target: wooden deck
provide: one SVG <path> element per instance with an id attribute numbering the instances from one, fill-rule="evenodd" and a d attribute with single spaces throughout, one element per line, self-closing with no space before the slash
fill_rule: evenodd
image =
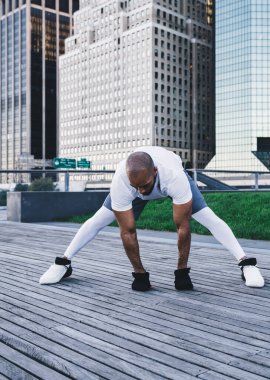
<path id="1" fill-rule="evenodd" d="M 192 248 L 190 263 L 192 267 L 191 276 L 195 287 L 194 291 L 177 292 L 174 288 L 174 272 L 176 261 L 176 246 L 170 242 L 141 241 L 143 262 L 151 274 L 152 291 L 145 293 L 131 291 L 131 267 L 124 253 L 120 239 L 114 235 L 102 234 L 73 260 L 74 275 L 54 286 L 42 286 L 38 284 L 39 277 L 49 266 L 57 255 L 61 255 L 74 234 L 72 229 L 38 225 L 0 222 L 1 261 L 0 274 L 0 379 L 43 379 L 47 380 L 74 379 L 109 379 L 116 380 L 137 379 L 148 380 L 161 379 L 254 380 L 270 378 L 270 302 L 269 281 L 264 289 L 252 289 L 245 287 L 240 277 L 240 271 L 231 255 L 216 247 L 209 248 L 196 246 Z M 270 252 L 260 250 L 257 257 L 265 277 L 269 280 Z"/>

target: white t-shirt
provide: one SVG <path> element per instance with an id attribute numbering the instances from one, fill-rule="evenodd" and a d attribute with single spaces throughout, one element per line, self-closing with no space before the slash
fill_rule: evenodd
<path id="1" fill-rule="evenodd" d="M 169 196 L 171 197 L 174 204 L 184 204 L 192 199 L 192 195 L 188 179 L 183 169 L 181 158 L 172 152 L 161 147 L 151 146 L 138 148 L 134 151 L 140 151 L 148 153 L 151 157 L 157 170 L 158 170 L 154 188 L 149 195 L 143 195 L 131 186 L 126 171 L 126 159 L 120 162 L 117 168 L 111 184 L 111 188 L 110 192 L 112 201 L 112 209 L 116 211 L 126 211 L 131 209 L 133 200 L 138 197 L 144 200 L 149 200 L 158 199 Z"/>

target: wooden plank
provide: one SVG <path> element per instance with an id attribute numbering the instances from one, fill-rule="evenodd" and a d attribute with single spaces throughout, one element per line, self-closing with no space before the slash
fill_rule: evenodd
<path id="1" fill-rule="evenodd" d="M 64 309 L 59 311 L 65 315 L 65 310 L 68 304 L 65 300 L 61 302 L 62 297 L 57 301 L 57 295 L 54 296 L 54 300 L 50 301 L 50 297 L 42 297 L 40 296 L 34 297 L 33 304 L 40 304 L 40 307 L 46 308 L 48 302 L 52 302 L 55 308 L 58 306 Z M 73 306 L 70 308 L 68 313 L 70 318 L 74 315 L 73 319 L 80 318 L 81 321 L 88 319 L 83 316 L 90 314 L 89 311 L 76 305 L 76 307 Z M 213 340 L 219 342 L 227 342 L 228 346 L 234 346 L 238 348 L 244 349 L 243 342 L 238 338 L 242 342 L 239 345 L 237 342 L 229 340 L 225 337 L 223 338 L 214 334 L 206 334 Z M 96 317 L 100 319 L 100 315 L 104 313 L 101 306 L 95 305 L 95 309 L 91 309 L 91 315 Z M 123 320 L 122 321 L 121 325 L 130 330 L 136 330 L 136 326 L 133 328 L 131 324 L 129 319 L 126 324 L 122 314 L 117 314 L 119 319 Z M 204 331 L 191 330 L 192 333 L 201 337 L 205 340 L 205 335 Z M 31 303 L 31 299 L 34 295 L 29 292 L 26 292 L 26 298 L 28 303 Z M 110 323 L 117 327 L 119 323 L 118 320 L 114 321 L 109 319 Z M 187 335 L 188 328 L 186 325 L 184 335 Z M 247 347 L 250 347 L 250 338 L 247 343 Z M 42 303 L 36 300 L 37 298 L 43 301 Z M 263 342 L 259 341 L 259 345 L 262 346 Z M 246 340 L 245 335 L 241 340 Z M 23 292 L 19 291 L 22 295 L 19 297 L 23 296 Z M 256 342 L 256 340 L 252 340 L 252 342 Z M 181 329 L 179 334 L 182 334 Z M 12 286 L 10 289 L 13 290 Z M 224 333 L 226 336 L 227 332 Z M 141 322 L 144 324 L 144 321 Z M 173 333 L 176 334 L 176 332 Z"/>
<path id="2" fill-rule="evenodd" d="M 237 276 L 238 280 L 239 282 L 240 280 L 240 275 Z M 245 290 L 250 291 L 250 289 L 245 288 Z M 92 262 L 92 267 L 94 264 L 94 262 Z M 258 290 L 261 292 L 263 292 L 263 290 Z M 237 269 L 238 274 L 239 272 L 237 267 Z M 267 294 L 266 292 L 265 294 Z"/>
<path id="3" fill-rule="evenodd" d="M 179 357 L 183 357 L 183 353 L 180 351 L 178 352 L 177 350 L 177 354 Z M 207 358 L 206 358 L 200 363 L 207 363 Z M 256 365 L 255 367 L 253 364 L 252 369 L 256 371 Z M 247 363 L 244 363 L 243 366 L 245 369 L 247 365 Z M 199 363 L 201 362 L 197 360 L 199 359 L 197 358 L 193 359 L 196 360 L 197 363 Z M 129 339 L 133 338 L 130 335 L 132 334 L 129 334 Z M 115 335 L 116 333 L 115 328 L 113 331 Z M 83 332 L 85 329 L 85 327 L 82 327 Z M 151 345 L 152 346 L 154 346 L 153 342 Z M 91 334 L 92 336 L 92 332 L 91 330 Z M 177 345 L 178 346 L 179 346 L 178 342 Z M 143 343 L 142 341 L 141 345 Z M 96 320 L 95 323 L 96 325 Z M 77 325 L 76 328 L 77 330 Z M 215 353 L 214 354 L 215 356 Z"/>
<path id="4" fill-rule="evenodd" d="M 54 352 L 54 356 L 50 353 L 51 347 L 52 342 L 47 340 L 46 346 L 40 348 L 39 341 L 40 337 L 36 335 L 33 342 L 26 341 L 20 337 L 18 337 L 18 332 L 19 330 L 16 325 L 11 329 L 11 333 L 3 329 L 9 323 L 5 320 L 2 327 L 0 331 L 0 340 L 4 343 L 18 351 L 28 356 L 30 354 L 31 358 L 43 364 L 47 367 L 59 372 L 68 377 L 76 379 L 80 379 L 99 380 L 98 376 L 89 371 L 85 370 L 79 366 L 74 366 L 74 363 L 64 360 L 61 356 L 61 350 Z"/>
<path id="5" fill-rule="evenodd" d="M 250 346 L 250 339 L 245 329 L 239 330 L 241 329 L 236 329 L 232 334 L 229 329 L 229 328 L 222 332 L 221 328 L 216 327 L 216 328 L 208 326 L 203 326 L 203 321 L 199 321 L 195 323 L 191 322 L 187 319 L 182 321 L 178 319 L 182 327 L 183 323 L 187 328 L 196 328 L 203 332 L 204 331 L 210 332 L 211 330 L 215 334 L 243 342 L 245 342 Z M 253 344 L 257 344 L 260 347 L 267 347 L 262 339 L 269 342 L 269 336 L 265 335 L 265 338 L 261 335 L 253 334 L 254 339 L 252 340 Z M 102 314 L 104 313 L 103 308 L 104 310 L 104 304 L 101 300 L 95 303 L 95 310 Z M 85 301 L 80 302 L 79 300 L 73 300 L 74 305 L 81 307 L 83 304 L 83 309 L 86 306 Z M 63 299 L 62 295 L 54 294 L 54 300 L 59 299 L 59 300 Z M 119 305 L 117 305 L 117 312 L 122 311 L 125 313 L 125 307 L 123 307 L 123 310 L 119 309 Z M 41 298 L 39 294 L 38 299 L 45 300 L 46 302 L 46 298 Z M 55 302 L 55 306 L 59 305 L 58 302 Z M 140 313 L 137 313 L 139 318 L 140 318 L 141 311 Z M 114 307 L 110 304 L 110 310 Z M 168 318 L 168 316 L 166 315 L 162 317 Z M 121 314 L 119 318 L 122 318 L 122 314 Z M 65 306 L 65 301 L 62 305 Z M 133 314 L 136 313 L 133 309 Z M 231 340 L 229 345 L 232 345 Z M 11 287 L 12 291 L 14 289 Z M 82 309 L 82 314 L 84 311 Z M 101 306 L 98 304 L 101 303 Z M 68 302 L 68 298 L 66 301 Z"/>
<path id="6" fill-rule="evenodd" d="M 99 380 L 98 374 L 107 377 L 109 372 L 111 377 L 121 380 L 137 378 L 138 375 L 143 377 L 150 372 L 138 368 L 134 369 L 135 366 L 131 364 L 128 368 L 125 366 L 126 373 L 122 373 L 123 365 L 121 367 L 121 360 L 113 364 L 113 359 L 99 351 L 97 356 L 95 354 L 96 350 L 87 346 L 83 348 L 89 354 L 85 355 L 79 355 L 76 351 L 76 345 L 74 341 L 71 344 L 72 349 L 64 348 L 62 346 L 63 335 L 57 334 L 57 339 L 52 340 L 56 333 L 49 330 L 45 331 L 46 336 L 51 338 L 51 339 L 43 338 L 36 334 L 32 334 L 27 330 L 21 327 L 16 326 L 12 328 L 11 324 L 7 321 L 1 320 L 1 325 L 5 330 L 0 332 L 1 341 L 8 343 L 9 346 L 27 355 L 31 352 L 31 357 L 35 359 L 50 368 L 55 369 L 69 377 L 80 380 L 80 379 Z M 160 379 L 160 377 L 152 373 L 153 379 Z M 16 336 L 7 331 L 7 329 L 11 330 Z M 132 372 L 132 377 L 128 374 Z"/>
<path id="7" fill-rule="evenodd" d="M 252 380 L 267 379 L 269 375 L 269 368 L 264 368 L 253 363 L 250 366 L 247 360 L 244 365 L 240 360 L 236 361 L 234 367 L 234 363 L 230 362 L 229 365 L 221 363 L 211 359 L 205 357 L 203 362 L 201 356 L 193 352 L 192 355 L 194 360 L 199 364 L 204 365 L 222 374 L 224 374 L 240 380 L 244 378 Z M 64 326 L 60 326 L 54 329 L 70 336 L 75 333 L 78 339 L 78 335 L 81 341 L 89 341 L 92 337 L 83 333 L 79 333 L 72 330 L 68 327 Z M 173 351 L 177 352 L 178 356 L 182 358 L 184 357 L 184 353 L 182 351 L 172 344 L 170 347 L 170 353 L 173 354 Z M 191 361 L 191 358 L 185 357 L 185 361 Z"/>
<path id="8" fill-rule="evenodd" d="M 0 380 L 5 380 L 10 378 L 3 376 L 5 375 L 0 374 Z M 1 365 L 1 360 L 0 363 Z"/>
<path id="9" fill-rule="evenodd" d="M 194 337 L 195 336 L 190 336 L 188 341 L 184 335 L 181 340 L 179 338 L 177 343 L 179 347 L 183 347 L 183 349 L 190 351 L 194 351 L 202 355 L 207 356 L 209 355 L 216 358 L 216 360 L 225 361 L 225 362 L 231 360 L 231 355 L 227 360 L 225 355 L 223 355 L 224 352 L 233 355 L 234 351 L 232 347 L 225 348 L 222 345 L 220 349 L 221 355 L 216 349 L 213 351 L 207 347 L 213 343 L 206 338 L 199 340 Z M 112 342 L 111 337 L 105 335 L 107 329 L 106 325 L 106 321 L 91 318 L 90 322 L 88 322 L 87 329 L 92 335 L 98 338 L 105 339 L 105 338 Z M 36 322 L 40 325 L 41 324 L 38 317 L 35 313 L 35 309 L 28 307 L 29 312 L 25 311 L 23 314 L 25 318 L 29 318 L 32 321 Z M 13 307 L 14 312 L 17 316 L 9 315 L 12 321 L 18 323 L 18 316 L 22 315 L 22 308 L 18 308 Z M 242 350 L 235 350 L 235 354 L 245 357 Z M 116 344 L 125 347 L 125 340 L 123 346 L 121 339 L 117 341 L 114 340 Z M 72 322 L 72 325 L 76 327 L 76 329 L 80 328 L 80 323 L 79 326 L 76 322 Z M 164 363 L 169 363 L 170 361 L 166 355 L 164 358 Z M 44 312 L 44 308 L 42 313 L 50 318 L 50 313 Z M 54 317 L 62 324 L 62 317 Z M 139 349 L 139 347 L 135 345 L 134 348 L 135 351 Z M 0 315 L 5 316 L 2 311 Z M 84 327 L 81 327 L 81 331 L 83 331 Z M 114 329 L 114 339 L 116 332 Z M 92 324 L 92 329 L 89 324 L 90 323 Z"/>
<path id="10" fill-rule="evenodd" d="M 223 375 L 214 371 L 207 371 L 204 373 L 199 375 L 198 377 L 199 379 L 210 380 L 231 380 L 232 378 L 228 376 Z"/>
<path id="11" fill-rule="evenodd" d="M 267 306 L 261 306 L 261 308 L 260 308 L 256 299 L 254 299 L 254 305 L 256 304 L 257 309 L 258 311 L 262 309 L 266 314 L 267 312 Z M 219 294 L 219 296 L 214 297 L 216 296 L 211 296 L 212 301 L 213 302 L 211 303 L 216 305 L 217 300 L 220 298 L 224 299 L 223 298 L 224 297 L 219 297 L 222 296 L 223 296 L 223 294 Z M 244 303 L 241 298 L 241 303 L 237 298 L 237 301 L 235 301 L 232 303 L 236 306 L 244 305 L 246 309 L 246 307 L 245 303 Z M 221 302 L 223 302 L 223 304 L 227 305 L 227 301 L 225 300 Z M 265 305 L 265 299 L 261 299 L 264 301 L 262 301 Z M 214 294 L 218 294 L 218 292 L 217 292 Z M 253 303 L 249 304 L 251 306 L 252 304 Z M 204 297 L 206 297 L 205 294 Z M 90 275 L 92 276 L 91 273 Z M 232 299 L 231 295 L 230 296 Z M 70 281 L 69 279 L 68 281 Z M 240 297 L 242 298 L 244 297 Z M 105 283 L 104 284 L 105 286 Z"/>
<path id="12" fill-rule="evenodd" d="M 33 376 L 25 371 L 21 368 L 18 367 L 12 363 L 6 360 L 2 357 L 0 355 L 0 380 L 3 379 L 9 379 L 13 380 L 17 379 L 24 380 L 36 380 L 36 377 Z"/>
<path id="13" fill-rule="evenodd" d="M 71 282 L 65 282 L 64 284 L 65 286 L 69 286 L 70 283 L 72 287 L 72 289 L 76 289 L 76 282 L 75 285 L 73 279 L 71 284 Z M 175 309 L 175 305 L 174 307 L 175 302 L 174 300 L 172 304 L 169 300 L 166 307 Z M 225 307 L 225 310 L 227 314 L 227 317 L 228 318 L 231 316 L 227 313 L 230 313 L 231 315 L 230 309 L 228 310 L 229 309 Z M 252 320 L 253 319 L 254 321 L 254 319 L 258 318 L 254 312 L 252 317 L 251 315 Z M 180 308 L 181 310 L 182 306 L 183 305 L 178 305 L 180 301 L 178 301 L 177 304 L 176 303 L 178 309 Z M 188 305 L 190 308 L 190 303 L 194 301 L 190 300 L 190 295 L 189 297 L 189 305 Z M 254 325 L 258 325 L 257 321 L 255 320 L 254 323 Z M 183 299 L 182 292 L 181 296 L 181 300 Z M 245 321 L 242 317 L 242 322 L 246 322 Z M 99 293 L 103 291 L 98 289 Z M 236 320 L 238 320 L 238 314 L 236 317 Z M 270 317 L 266 317 L 267 322 L 269 318 Z M 249 321 L 249 318 L 246 318 L 246 321 Z M 247 313 L 249 314 L 245 316 L 250 316 L 250 313 Z M 207 306 L 208 308 L 209 306 L 209 302 Z M 195 309 L 197 306 L 198 305 L 195 305 Z M 260 320 L 261 322 L 261 318 L 259 315 Z M 200 305 L 203 307 L 204 307 L 204 305 Z M 201 300 L 204 301 L 204 298 Z M 12 271 L 10 274 L 12 275 Z M 49 287 L 52 288 L 54 287 Z M 198 301 L 198 296 L 197 299 Z M 204 303 L 203 301 L 202 303 Z M 7 271 L 8 273 L 8 270 Z M 214 303 L 214 300 L 213 301 Z M 224 312 L 224 309 L 223 310 Z"/>
<path id="14" fill-rule="evenodd" d="M 69 286 L 70 283 L 72 287 L 72 289 L 76 289 L 76 282 L 75 285 L 73 279 L 71 284 L 70 281 L 64 283 L 65 286 Z M 227 310 L 225 306 L 225 309 L 227 313 L 227 318 L 231 317 L 228 314 L 228 308 Z M 254 324 L 255 326 L 258 325 L 257 321 L 254 321 Z M 167 305 L 168 307 L 172 307 L 169 302 Z M 257 317 L 255 315 L 253 312 L 254 317 L 253 319 Z M 269 317 L 266 317 L 267 322 L 269 319 Z M 250 313 L 249 313 L 246 315 L 250 317 Z M 249 318 L 246 318 L 246 321 L 249 321 Z M 237 315 L 236 321 L 238 321 L 238 317 Z M 245 322 L 245 319 L 244 321 L 242 317 L 242 322 Z M 183 292 L 181 295 L 181 299 L 183 298 L 182 296 Z M 189 304 L 191 302 L 193 302 L 189 300 Z M 195 309 L 197 306 L 198 305 L 195 305 Z M 261 317 L 259 317 L 260 319 L 261 321 Z M 189 305 L 188 305 L 189 307 L 191 306 Z M 51 286 L 50 288 L 52 288 Z M 208 304 L 207 306 L 209 306 Z M 92 280 L 91 281 L 92 283 Z M 100 293 L 100 290 L 99 291 Z M 102 290 L 101 291 L 102 293 Z M 198 297 L 197 298 L 198 300 Z M 181 307 L 182 309 L 182 306 Z M 178 308 L 179 310 L 179 307 Z"/>
<path id="15" fill-rule="evenodd" d="M 265 358 L 269 358 L 270 360 L 270 350 L 262 350 L 264 351 L 260 351 L 258 356 L 262 358 L 263 362 L 265 361 Z"/>
<path id="16" fill-rule="evenodd" d="M 32 375 L 44 380 L 56 378 L 60 380 L 68 379 L 69 377 L 65 376 L 60 373 L 53 370 L 34 360 L 28 356 L 24 355 L 18 351 L 12 348 L 5 344 L 0 341 L 0 356 L 6 360 L 12 363 L 17 367 L 23 368 L 24 370 L 28 372 Z"/>
<path id="17" fill-rule="evenodd" d="M 77 290 L 76 291 L 77 295 L 81 292 L 83 294 L 84 287 L 80 292 L 81 287 L 76 285 L 76 282 L 74 285 L 73 281 L 71 285 L 73 291 Z M 173 303 L 172 304 L 169 300 L 166 305 L 164 306 L 166 306 L 168 310 L 172 308 L 173 310 L 175 307 L 175 302 Z M 176 303 L 177 308 L 177 312 L 181 311 L 183 306 L 184 305 L 179 304 L 180 300 Z M 250 325 L 251 320 L 247 318 L 248 322 L 241 320 L 241 324 L 246 323 Z M 252 329 L 256 329 L 256 325 L 259 329 L 258 323 L 255 321 L 253 325 Z M 49 287 L 50 288 L 49 292 L 53 292 L 55 291 L 55 287 Z M 65 289 L 71 283 L 65 283 L 64 285 Z M 239 322 L 238 316 L 235 320 L 237 324 L 238 321 Z M 87 289 L 87 294 L 89 294 L 89 289 L 87 286 L 86 291 Z M 228 315 L 226 316 L 227 320 L 230 321 L 230 319 Z M 190 314 L 193 315 L 193 311 L 191 309 Z M 56 291 L 58 291 L 60 285 L 59 284 Z M 10 274 L 11 275 L 15 274 L 11 271 Z M 211 317 L 208 313 L 207 318 Z M 47 291 L 48 287 L 46 287 L 45 286 L 46 292 Z M 102 290 L 99 290 L 99 293 L 102 293 Z M 190 308 L 191 306 L 189 303 L 188 307 Z M 195 308 L 197 308 L 197 305 L 195 305 Z M 217 312 L 215 315 L 218 316 Z M 95 293 L 94 297 L 96 295 L 96 291 Z M 233 323 L 234 319 L 232 322 L 229 323 Z M 117 295 L 114 297 L 118 297 Z M 28 283 L 31 284 L 31 282 Z M 213 319 L 213 318 L 214 317 L 210 318 Z M 181 299 L 182 301 L 182 296 Z"/>
<path id="18" fill-rule="evenodd" d="M 186 363 L 182 360 L 177 358 L 172 358 L 167 355 L 158 355 L 158 363 L 155 357 L 156 353 L 153 349 L 145 350 L 151 354 L 144 355 L 145 348 L 140 345 L 133 345 L 132 342 L 126 339 L 115 339 L 115 335 L 110 336 L 113 330 L 106 334 L 96 334 L 94 329 L 89 330 L 87 326 L 83 326 L 79 323 L 74 323 L 76 330 L 79 325 L 88 335 L 92 335 L 93 344 L 91 345 L 80 340 L 72 338 L 67 335 L 63 341 L 64 334 L 54 331 L 45 329 L 37 323 L 31 323 L 31 330 L 26 332 L 23 327 L 28 322 L 21 318 L 10 316 L 10 313 L 6 314 L 12 322 L 3 319 L 1 311 L 1 324 L 5 330 L 12 330 L 12 324 L 16 321 L 16 334 L 27 340 L 31 337 L 35 339 L 38 333 L 38 345 L 43 344 L 42 336 L 51 340 L 50 350 L 54 350 L 54 343 L 59 343 L 55 352 L 61 352 L 61 355 L 69 360 L 71 359 L 67 356 L 67 352 L 60 345 L 60 340 L 62 346 L 72 347 L 76 352 L 88 357 L 90 352 L 91 357 L 98 362 L 95 364 L 91 363 L 90 369 L 96 369 L 100 373 L 104 375 L 102 368 L 104 366 L 99 362 L 104 358 L 105 365 L 117 366 L 118 370 L 121 369 L 122 358 L 126 356 L 126 360 L 129 364 L 127 369 L 125 365 L 123 370 L 132 372 L 132 377 L 136 379 L 137 374 L 144 378 L 145 374 L 140 367 L 142 366 L 147 369 L 151 368 L 159 373 L 163 373 L 165 367 L 165 378 L 168 371 L 171 373 L 172 377 L 177 379 L 185 370 L 196 375 L 203 370 L 198 366 Z M 108 345 L 110 353 L 114 356 L 118 356 L 117 361 L 113 358 L 111 358 L 99 351 L 104 351 L 105 345 Z M 122 379 L 121 374 L 116 374 L 113 378 Z M 155 374 L 151 372 L 151 378 L 156 378 Z M 132 363 L 138 363 L 134 369 Z M 77 355 L 73 354 L 78 362 Z M 158 364 L 163 362 L 166 366 Z M 46 342 L 45 347 L 48 346 L 48 342 Z M 153 360 L 152 364 L 148 359 Z M 127 373 L 124 378 L 127 379 Z M 173 376 L 175 371 L 176 377 Z"/>
<path id="19" fill-rule="evenodd" d="M 92 259 L 91 265 L 92 263 L 92 267 L 94 265 L 94 261 Z M 263 291 L 262 289 L 261 291 Z M 99 260 L 100 262 L 100 259 Z M 108 264 L 108 263 L 107 262 L 107 264 Z M 48 265 L 48 264 L 47 263 L 47 265 Z M 90 271 L 90 273 L 91 273 L 91 272 Z M 239 279 L 239 276 L 238 277 Z M 249 289 L 248 288 L 248 290 L 249 290 Z M 266 294 L 267 294 L 267 293 L 266 292 Z"/>

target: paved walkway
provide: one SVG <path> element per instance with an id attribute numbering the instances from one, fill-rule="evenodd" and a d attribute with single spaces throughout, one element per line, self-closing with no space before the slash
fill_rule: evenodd
<path id="1" fill-rule="evenodd" d="M 53 261 L 56 255 L 61 255 L 79 227 L 69 226 L 13 223 L 2 220 L 0 224 L 0 263 L 0 379 L 110 379 L 114 380 L 129 379 L 169 379 L 184 380 L 195 379 L 220 380 L 239 379 L 252 380 L 269 379 L 270 369 L 269 359 L 270 355 L 270 298 L 269 294 L 270 262 L 269 248 L 247 247 L 247 251 L 253 252 L 256 248 L 256 254 L 266 280 L 266 286 L 262 289 L 246 288 L 240 277 L 240 272 L 233 258 L 221 247 L 208 241 L 193 241 L 190 259 L 191 275 L 195 289 L 191 291 L 177 292 L 174 288 L 174 272 L 177 256 L 174 236 L 144 232 L 140 234 L 141 253 L 146 267 L 150 272 L 153 290 L 142 294 L 131 290 L 131 267 L 126 257 L 117 231 L 110 229 L 102 233 L 73 259 L 74 272 L 72 276 L 58 284 L 50 286 L 42 286 L 38 284 L 39 277 Z"/>

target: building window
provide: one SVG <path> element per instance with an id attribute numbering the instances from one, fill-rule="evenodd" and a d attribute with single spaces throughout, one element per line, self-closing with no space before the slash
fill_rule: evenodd
<path id="1" fill-rule="evenodd" d="M 72 5 L 72 13 L 73 13 L 78 10 L 79 10 L 79 0 L 73 0 Z"/>
<path id="2" fill-rule="evenodd" d="M 45 6 L 48 8 L 55 9 L 55 0 L 45 0 Z"/>
<path id="3" fill-rule="evenodd" d="M 42 0 L 31 0 L 32 5 L 33 4 L 40 5 L 41 7 L 42 3 Z"/>
<path id="4" fill-rule="evenodd" d="M 59 11 L 66 13 L 69 13 L 69 2 L 67 1 L 59 1 Z"/>
<path id="5" fill-rule="evenodd" d="M 270 137 L 257 137 L 257 151 L 265 151 L 270 152 Z"/>

